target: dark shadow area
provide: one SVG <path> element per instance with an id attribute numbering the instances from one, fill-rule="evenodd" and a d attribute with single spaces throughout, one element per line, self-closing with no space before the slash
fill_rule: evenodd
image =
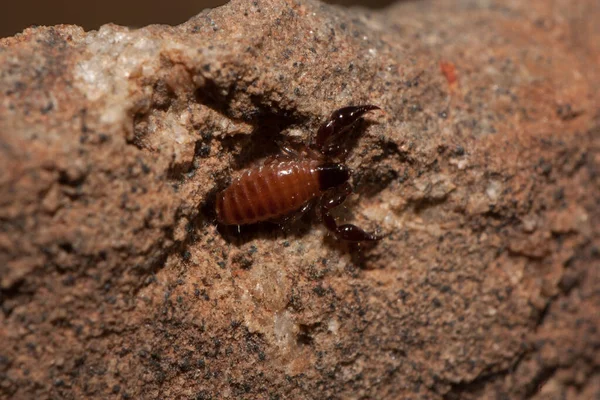
<path id="1" fill-rule="evenodd" d="M 306 124 L 309 117 L 287 110 L 264 106 L 258 98 L 253 99 L 254 108 L 244 114 L 239 118 L 233 118 L 230 106 L 233 97 L 236 93 L 236 87 L 230 87 L 225 90 L 212 81 L 207 80 L 204 85 L 195 91 L 195 97 L 197 102 L 210 108 L 232 120 L 242 121 L 253 125 L 254 129 L 251 135 L 242 137 L 238 136 L 227 137 L 221 140 L 224 151 L 234 154 L 234 163 L 231 167 L 235 170 L 249 167 L 258 161 L 271 155 L 280 154 L 279 144 L 283 139 L 281 132 L 295 126 L 301 127 Z M 251 140 L 259 136 L 262 140 Z M 243 140 L 240 151 L 237 150 Z M 223 96 L 224 92 L 229 94 Z"/>
<path id="2" fill-rule="evenodd" d="M 24 0 L 20 1 L 8 1 L 3 3 L 0 18 L 0 37 L 8 37 L 20 32 L 29 26 L 36 25 L 74 24 L 82 26 L 86 30 L 93 30 L 108 22 L 131 27 L 139 27 L 151 24 L 163 24 L 176 25 L 184 22 L 204 9 L 217 7 L 226 4 L 226 0 L 178 0 L 167 2 L 156 0 L 133 0 L 129 1 L 107 0 L 100 2 L 84 2 L 73 0 L 55 0 L 50 2 L 41 0 Z M 395 2 L 388 0 L 334 0 L 326 2 L 347 6 L 361 6 L 375 9 L 383 8 Z"/>

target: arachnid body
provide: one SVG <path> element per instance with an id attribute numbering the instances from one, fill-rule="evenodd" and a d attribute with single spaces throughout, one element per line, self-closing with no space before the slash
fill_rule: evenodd
<path id="1" fill-rule="evenodd" d="M 373 105 L 363 105 L 336 110 L 320 128 L 310 146 L 299 151 L 286 147 L 282 149 L 284 154 L 268 159 L 263 165 L 246 170 L 225 189 L 217 195 L 216 211 L 218 221 L 225 225 L 241 225 L 281 218 L 292 212 L 306 210 L 316 201 L 320 201 L 321 214 L 326 227 L 341 239 L 354 242 L 379 240 L 381 237 L 364 231 L 356 226 L 350 224 L 338 225 L 331 214 L 331 209 L 341 204 L 352 191 L 349 181 L 351 171 L 341 162 L 345 157 L 347 149 L 342 145 L 346 135 L 365 113 L 380 108 Z"/>

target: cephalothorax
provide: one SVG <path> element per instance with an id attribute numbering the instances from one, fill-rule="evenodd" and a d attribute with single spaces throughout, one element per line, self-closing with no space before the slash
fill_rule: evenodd
<path id="1" fill-rule="evenodd" d="M 342 240 L 357 242 L 378 240 L 382 237 L 367 232 L 351 224 L 338 225 L 331 213 L 331 209 L 341 204 L 352 191 L 349 181 L 351 171 L 342 162 L 345 158 L 347 150 L 344 144 L 348 132 L 365 113 L 380 108 L 372 104 L 342 108 L 334 112 L 320 128 L 308 147 L 298 150 L 283 145 L 281 155 L 269 158 L 263 165 L 246 170 L 225 189 L 217 195 L 216 211 L 218 221 L 225 225 L 241 225 L 281 218 L 293 212 L 305 211 L 318 201 L 320 205 L 321 214 L 326 227 Z"/>

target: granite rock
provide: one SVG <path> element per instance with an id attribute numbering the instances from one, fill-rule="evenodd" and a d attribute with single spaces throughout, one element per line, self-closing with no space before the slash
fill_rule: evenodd
<path id="1" fill-rule="evenodd" d="M 379 12 L 335 7 L 308 0 L 237 1 L 203 12 L 180 26 L 150 26 L 135 30 L 110 24 L 89 33 L 76 26 L 35 27 L 0 43 L 0 398 L 294 398 L 468 399 L 473 398 L 591 398 L 600 394 L 600 184 L 600 29 L 600 8 L 595 0 L 538 2 L 450 0 L 403 2 Z M 278 152 L 278 141 L 307 141 L 332 109 L 363 103 L 378 104 L 385 112 L 368 114 L 348 160 L 356 192 L 336 215 L 373 231 L 378 226 L 387 237 L 374 246 L 343 244 L 331 237 L 314 214 L 284 227 L 266 224 L 235 231 L 216 226 L 210 199 L 236 172 Z"/>

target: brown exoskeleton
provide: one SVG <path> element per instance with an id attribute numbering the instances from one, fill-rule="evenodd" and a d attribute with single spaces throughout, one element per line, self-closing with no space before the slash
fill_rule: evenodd
<path id="1" fill-rule="evenodd" d="M 369 233 L 352 224 L 338 225 L 331 213 L 331 209 L 341 204 L 352 191 L 349 181 L 351 171 L 342 162 L 345 158 L 347 152 L 343 142 L 348 132 L 365 113 L 380 108 L 373 105 L 363 105 L 337 109 L 320 128 L 309 146 L 297 151 L 286 146 L 282 148 L 284 154 L 269 159 L 262 165 L 247 170 L 224 190 L 218 194 L 216 208 L 218 221 L 225 225 L 242 225 L 279 218 L 294 211 L 306 211 L 318 199 L 320 203 L 321 214 L 326 227 L 342 240 L 355 242 L 380 240 L 381 236 Z"/>

